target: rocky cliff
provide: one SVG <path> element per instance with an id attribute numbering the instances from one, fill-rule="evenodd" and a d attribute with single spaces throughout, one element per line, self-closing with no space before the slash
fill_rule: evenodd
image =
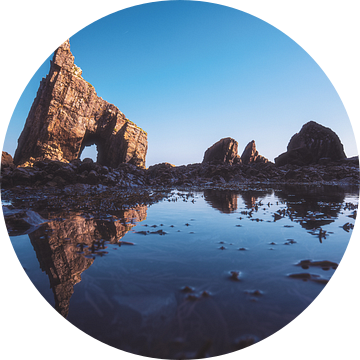
<path id="1" fill-rule="evenodd" d="M 13 161 L 17 165 L 32 165 L 35 161 L 47 159 L 68 162 L 79 157 L 85 146 L 96 144 L 98 152 L 97 162 L 106 166 L 116 167 L 122 163 L 129 163 L 144 168 L 147 149 L 147 133 L 127 119 L 123 113 L 115 106 L 98 97 L 93 86 L 83 79 L 81 69 L 74 64 L 74 57 L 71 53 L 69 39 L 55 51 L 49 74 L 42 80 L 36 97 L 31 108 L 24 128 L 18 140 L 18 145 Z"/>

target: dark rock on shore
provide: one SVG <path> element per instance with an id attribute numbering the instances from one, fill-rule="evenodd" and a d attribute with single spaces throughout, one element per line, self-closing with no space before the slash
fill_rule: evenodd
<path id="1" fill-rule="evenodd" d="M 36 161 L 32 167 L 19 167 L 13 170 L 9 168 L 2 169 L 2 188 L 20 185 L 39 187 L 44 186 L 61 188 L 67 185 L 76 184 L 87 184 L 92 185 L 99 184 L 112 186 L 113 185 L 134 186 L 142 184 L 143 170 L 131 164 L 123 164 L 116 169 L 101 165 L 89 159 L 84 159 L 84 161 L 74 160 L 69 163 L 48 160 Z"/>
<path id="2" fill-rule="evenodd" d="M 18 235 L 23 234 L 34 231 L 38 226 L 46 222 L 47 220 L 42 218 L 39 214 L 31 210 L 21 209 L 16 209 L 7 206 L 3 206 L 3 212 L 8 232 L 10 236 Z"/>
<path id="3" fill-rule="evenodd" d="M 284 153 L 275 158 L 275 165 L 280 166 L 291 164 L 301 166 L 305 165 L 318 164 L 324 165 L 334 161 L 344 160 L 346 157 L 342 144 L 337 134 L 330 129 L 323 126 L 313 121 L 310 121 L 303 126 L 299 133 L 292 136 L 287 147 L 287 152 Z"/>
<path id="4" fill-rule="evenodd" d="M 39 188 L 48 187 L 63 188 L 67 186 L 80 184 L 122 188 L 123 189 L 147 187 L 157 188 L 162 187 L 172 187 L 181 186 L 209 188 L 230 187 L 237 187 L 245 185 L 264 184 L 310 184 L 331 185 L 342 184 L 359 185 L 359 164 L 356 159 L 350 160 L 333 161 L 323 165 L 319 164 L 302 166 L 288 164 L 284 166 L 276 166 L 272 163 L 254 162 L 250 164 L 202 163 L 177 166 L 168 163 L 164 163 L 151 166 L 147 169 L 142 169 L 130 164 L 122 164 L 115 168 L 104 166 L 89 159 L 74 160 L 69 163 L 48 160 L 36 161 L 32 167 L 5 167 L 1 169 L 1 187 L 4 189 L 18 186 Z"/>

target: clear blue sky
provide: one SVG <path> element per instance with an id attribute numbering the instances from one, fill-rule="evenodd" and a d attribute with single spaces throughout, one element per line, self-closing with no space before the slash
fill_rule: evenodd
<path id="1" fill-rule="evenodd" d="M 71 51 L 75 57 L 75 62 L 83 71 L 82 77 L 94 86 L 98 96 L 115 105 L 131 120 L 147 132 L 149 145 L 146 166 L 166 161 L 177 165 L 201 162 L 206 149 L 222 137 L 232 137 L 238 141 L 240 156 L 248 141 L 255 140 L 259 153 L 272 161 L 285 150 L 292 135 L 300 130 L 302 125 L 311 120 L 333 129 L 341 139 L 347 156 L 357 155 L 355 140 L 349 119 L 340 99 L 328 78 L 307 53 L 283 33 L 261 20 L 235 9 L 208 3 L 180 1 L 171 1 L 141 5 L 123 10 L 108 16 L 88 26 L 70 38 Z M 14 155 L 18 139 L 42 77 L 47 75 L 52 54 L 39 69 L 25 90 L 13 114 L 4 143 L 4 150 Z"/>

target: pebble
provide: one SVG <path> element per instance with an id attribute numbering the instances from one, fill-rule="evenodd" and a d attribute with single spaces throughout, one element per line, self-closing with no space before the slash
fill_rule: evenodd
<path id="1" fill-rule="evenodd" d="M 230 271 L 230 279 L 235 281 L 239 281 L 240 279 L 239 280 L 240 272 L 238 271 Z"/>
<path id="2" fill-rule="evenodd" d="M 296 273 L 292 274 L 289 274 L 288 277 L 296 279 L 300 279 L 304 281 L 308 281 L 308 280 L 316 282 L 322 284 L 327 284 L 329 280 L 323 278 L 319 275 L 318 274 L 302 273 Z"/>
<path id="3" fill-rule="evenodd" d="M 249 295 L 258 297 L 263 296 L 264 292 L 263 294 L 263 291 L 257 290 L 246 290 L 245 293 L 249 294 Z"/>
<path id="4" fill-rule="evenodd" d="M 186 293 L 190 293 L 194 292 L 194 289 L 192 287 L 188 286 L 184 286 L 181 290 L 181 291 Z"/>
<path id="5" fill-rule="evenodd" d="M 320 267 L 324 270 L 328 270 L 331 268 L 335 270 L 336 268 L 337 270 L 338 265 L 337 263 L 326 260 L 320 261 L 305 260 L 301 260 L 300 262 L 295 265 L 300 266 L 304 269 L 308 269 L 311 266 L 316 267 Z"/>

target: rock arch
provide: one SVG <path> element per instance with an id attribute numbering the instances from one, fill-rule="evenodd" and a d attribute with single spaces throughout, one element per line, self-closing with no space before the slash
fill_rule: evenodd
<path id="1" fill-rule="evenodd" d="M 14 163 L 18 165 L 32 165 L 35 161 L 47 159 L 68 162 L 79 157 L 85 145 L 92 141 L 98 145 L 98 162 L 103 165 L 115 167 L 122 163 L 129 163 L 144 168 L 147 149 L 147 133 L 129 120 L 125 116 L 116 106 L 107 102 L 97 95 L 93 86 L 83 79 L 81 69 L 74 64 L 74 57 L 71 53 L 69 39 L 55 51 L 49 73 L 41 82 L 37 95 L 30 110 L 26 123 L 18 141 L 18 145 L 14 158 Z"/>

